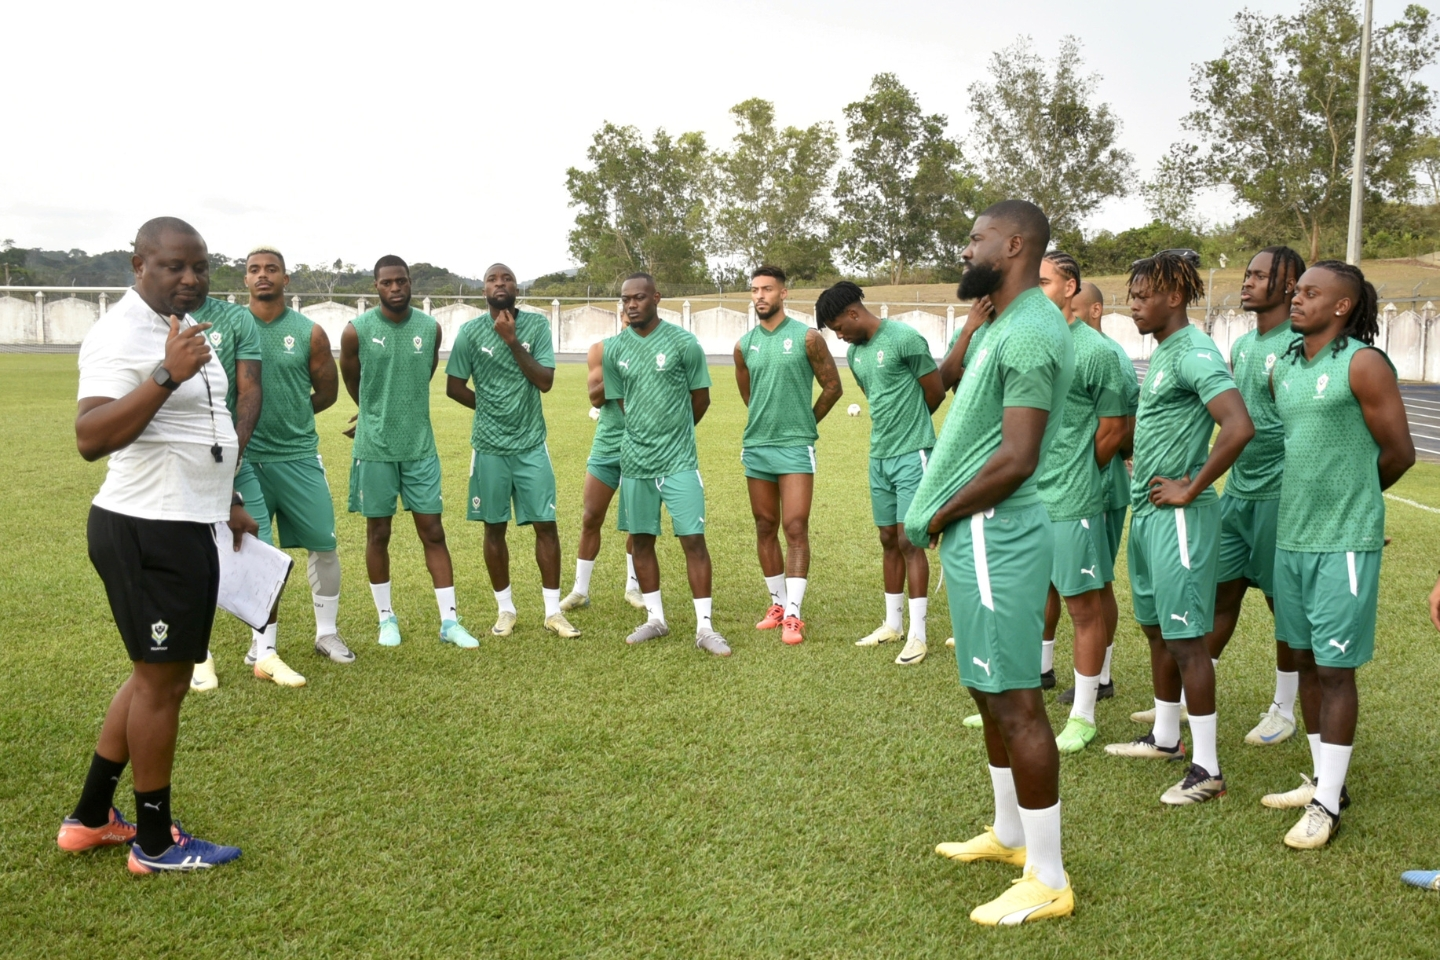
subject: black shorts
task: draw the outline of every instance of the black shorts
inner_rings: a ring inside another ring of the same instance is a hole
[[[104,584],[114,618],[131,660],[155,663],[204,660],[207,656],[219,583],[219,557],[211,526],[205,523],[142,519],[116,513],[92,505],[87,526],[89,556]]]

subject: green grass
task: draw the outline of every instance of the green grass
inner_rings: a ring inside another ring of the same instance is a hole
[[[695,651],[682,558],[672,538],[661,542],[672,639],[629,650],[621,640],[638,617],[621,599],[621,539],[609,535],[595,573],[593,607],[574,617],[587,635],[567,642],[545,635],[528,531],[511,531],[520,628],[468,654],[437,644],[434,600],[413,533],[398,523],[391,561],[405,644],[395,651],[377,648],[358,517],[339,515],[345,583],[340,622],[360,658],[343,668],[311,654],[312,617],[300,576],[282,605],[281,651],[311,682],[298,692],[260,683],[241,666],[249,632],[222,613],[214,637],[222,688],[186,702],[175,775],[177,814],[199,835],[244,846],[239,865],[195,877],[130,878],[120,849],[73,857],[55,850],[54,831],[75,800],[107,701],[128,670],[98,580],[85,557],[84,517],[105,468],[79,460],[73,445],[74,356],[0,355],[1,597],[7,631],[0,653],[0,953],[12,957],[435,957],[880,957],[1435,956],[1440,897],[1400,886],[1401,869],[1440,866],[1440,804],[1436,803],[1434,692],[1440,684],[1440,643],[1424,611],[1440,552],[1440,516],[1392,503],[1376,662],[1361,674],[1363,709],[1349,788],[1356,801],[1331,849],[1297,855],[1279,841],[1296,816],[1260,808],[1260,794],[1293,786],[1310,763],[1304,740],[1261,750],[1240,743],[1273,692],[1273,646],[1264,605],[1252,599],[1220,671],[1220,740],[1230,795],[1198,809],[1165,810],[1157,798],[1180,770],[1107,757],[1097,748],[1062,763],[1066,855],[1079,906],[1072,920],[1000,932],[973,927],[967,911],[1001,892],[1016,871],[996,865],[955,866],[930,852],[937,841],[965,838],[989,822],[992,798],[979,736],[958,724],[968,708],[944,640],[944,599],[934,605],[931,658],[915,669],[893,666],[894,652],[852,646],[881,616],[879,561],[865,484],[867,420],[836,415],[822,425],[806,643],[792,650],[750,628],[765,607],[737,454],[744,413],[728,368],[715,368],[714,406],[699,430],[715,581],[715,620],[736,650],[723,662]],[[563,366],[547,400],[569,586],[588,438],[582,367]],[[1148,702],[1148,659],[1124,597],[1115,675],[1120,696],[1099,706],[1102,740],[1137,736],[1126,714]],[[482,635],[493,613],[478,528],[448,515],[462,616]],[[436,388],[433,408],[449,503],[463,503],[469,417]],[[338,509],[346,480],[345,399],[320,419]],[[1440,467],[1418,465],[1395,492],[1440,507]],[[119,804],[132,812],[127,773]]]

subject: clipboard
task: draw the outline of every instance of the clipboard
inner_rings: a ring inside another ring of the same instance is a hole
[[[248,533],[244,534],[240,551],[234,551],[233,533],[224,522],[215,523],[213,530],[219,557],[220,579],[216,605],[257,631],[263,631],[295,563],[289,555]]]

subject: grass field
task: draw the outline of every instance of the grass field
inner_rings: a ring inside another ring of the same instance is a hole
[[[1062,764],[1066,856],[1079,904],[1074,919],[997,932],[972,926],[968,910],[1000,893],[1017,871],[996,865],[955,866],[930,852],[937,841],[964,839],[990,821],[991,794],[980,737],[958,723],[968,708],[947,649],[943,597],[932,607],[932,656],[916,668],[893,666],[894,651],[852,646],[881,616],[879,561],[865,487],[867,420],[834,415],[821,426],[807,642],[793,650],[751,629],[764,606],[738,452],[744,413],[728,367],[715,367],[714,404],[699,430],[715,581],[715,620],[736,650],[724,661],[697,652],[681,557],[673,539],[661,543],[672,638],[629,650],[621,640],[638,617],[622,600],[622,541],[608,537],[595,573],[595,606],[574,617],[586,636],[565,642],[544,634],[528,531],[511,532],[520,626],[515,636],[465,653],[436,642],[437,613],[416,539],[398,523],[393,549],[394,599],[407,641],[394,651],[376,647],[359,518],[339,516],[344,583],[340,626],[360,655],[348,668],[321,661],[309,649],[314,624],[300,575],[282,605],[281,653],[311,681],[298,692],[259,682],[241,664],[249,632],[222,613],[213,638],[222,687],[186,702],[175,775],[177,815],[198,835],[244,846],[240,863],[204,876],[131,878],[119,848],[76,857],[57,852],[53,835],[75,800],[107,701],[128,669],[84,541],[84,516],[105,467],[80,460],[73,443],[74,356],[0,355],[1,598],[9,637],[0,647],[0,950],[6,957],[1011,957],[1415,957],[1440,955],[1440,897],[1400,886],[1401,869],[1440,866],[1434,692],[1440,684],[1440,643],[1423,609],[1440,558],[1440,515],[1391,503],[1376,661],[1361,674],[1362,717],[1349,784],[1355,803],[1330,849],[1301,855],[1280,844],[1296,815],[1262,809],[1260,794],[1294,786],[1310,764],[1304,739],[1264,750],[1240,742],[1273,692],[1273,645],[1263,604],[1252,600],[1219,672],[1221,756],[1231,793],[1198,809],[1164,809],[1157,799],[1179,769],[1108,757],[1097,747]],[[546,404],[560,492],[565,588],[570,587],[583,465],[593,427],[586,417],[582,366],[563,366]],[[1149,702],[1148,660],[1124,596],[1114,675],[1120,696],[1099,706],[1102,742],[1139,735],[1126,715]],[[448,514],[462,617],[482,635],[493,614],[478,528]],[[444,398],[437,379],[433,408],[449,503],[464,499],[469,413]],[[338,510],[343,508],[348,444],[338,433],[354,409],[346,398],[320,420]],[[1440,467],[1418,465],[1395,493],[1440,508]],[[128,772],[118,802],[133,814]],[[846,371],[847,403],[860,399]]]

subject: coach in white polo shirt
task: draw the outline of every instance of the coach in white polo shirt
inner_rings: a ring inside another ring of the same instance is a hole
[[[63,822],[57,843],[73,853],[134,839],[127,866],[134,873],[204,869],[236,859],[241,850],[193,838],[172,825],[170,787],[180,708],[196,661],[205,659],[216,606],[220,562],[212,524],[225,521],[233,533],[236,550],[243,533],[257,528],[231,487],[238,460],[238,442],[225,402],[228,380],[202,333],[209,327],[188,316],[208,295],[208,249],[199,234],[183,220],[159,217],[142,226],[135,240],[134,287],[98,321],[81,346],[76,434],[78,450],[87,461],[110,455],[106,477],[92,505],[88,523],[89,556],[101,578],[133,671],[111,701],[78,806]],[[132,827],[113,806],[116,783],[127,761],[132,761],[137,823]]]

